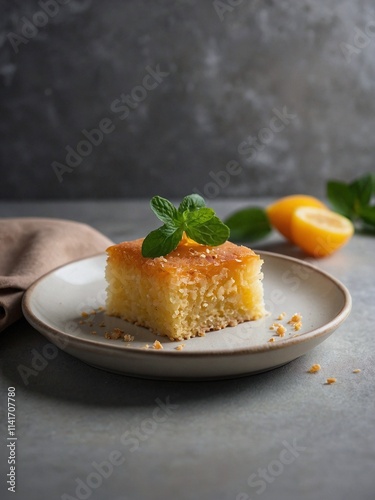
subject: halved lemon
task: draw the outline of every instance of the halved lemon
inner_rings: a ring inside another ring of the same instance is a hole
[[[292,217],[291,226],[292,238],[296,245],[303,249],[306,253],[315,257],[323,257],[331,254],[343,246],[352,236],[354,232],[354,227],[350,220],[336,213],[324,208],[310,207],[300,207],[295,210]]]
[[[268,216],[271,224],[284,236],[291,241],[292,239],[291,223],[293,214],[297,208],[306,206],[322,208],[327,208],[320,200],[308,195],[292,195],[281,198],[267,207],[266,210]]]

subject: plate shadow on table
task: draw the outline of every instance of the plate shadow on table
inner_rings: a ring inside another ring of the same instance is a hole
[[[242,393],[256,401],[265,397],[272,390],[284,391],[290,380],[289,372],[302,372],[304,363],[300,358],[281,367],[265,372],[238,378],[208,381],[172,381],[145,379],[119,375],[92,367],[60,350],[56,351],[53,359],[43,361],[42,355],[51,344],[24,320],[20,320],[0,336],[0,351],[2,355],[2,374],[8,386],[15,386],[18,393],[26,392],[36,393],[45,397],[81,405],[99,407],[127,407],[132,406],[143,407],[154,406],[156,398],[165,398],[169,396],[172,401],[177,400],[182,403],[221,399]]]

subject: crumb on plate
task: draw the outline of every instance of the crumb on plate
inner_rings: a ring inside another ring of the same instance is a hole
[[[158,350],[163,349],[163,347],[159,340],[155,340],[153,344],[153,348]]]
[[[183,349],[185,346],[185,344],[180,344],[176,346],[175,349],[175,350],[179,351],[183,350]]]
[[[295,313],[288,322],[288,324],[298,323],[301,322],[302,318],[302,315],[299,313]]]
[[[106,331],[104,335],[106,339],[117,340],[123,336],[124,335],[124,331],[118,328],[115,328],[111,331]]]
[[[277,335],[281,337],[284,337],[286,330],[286,328],[282,325],[280,323],[276,330]]]
[[[360,373],[361,371],[361,369],[357,368],[355,369],[353,369],[352,373]]]

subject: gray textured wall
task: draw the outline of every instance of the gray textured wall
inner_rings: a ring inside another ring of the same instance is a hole
[[[281,194],[302,191],[322,196],[326,178],[348,179],[374,168],[375,146],[375,2],[368,0],[347,1],[333,0],[221,0],[67,0],[55,1],[1,0],[0,40],[1,138],[0,160],[1,164],[0,196],[11,199],[34,198],[125,197],[154,195],[181,196],[196,189],[208,196],[248,196]],[[82,130],[90,131],[101,126],[105,132],[94,147],[87,143]],[[80,151],[82,155],[67,159],[67,146]],[[43,3],[48,12],[40,15]]]

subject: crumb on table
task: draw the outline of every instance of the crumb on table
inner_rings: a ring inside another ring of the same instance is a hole
[[[328,379],[327,377],[326,384],[327,385],[331,385],[335,383],[336,383],[337,379],[334,377],[329,377]]]
[[[315,373],[321,370],[321,368],[320,364],[313,364],[308,371],[308,373]]]

